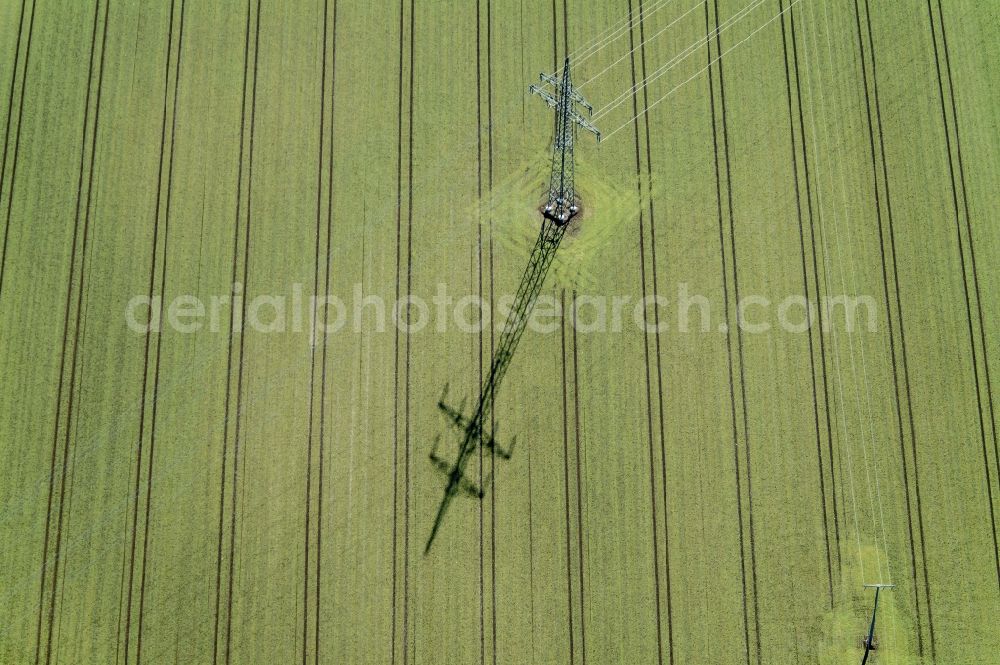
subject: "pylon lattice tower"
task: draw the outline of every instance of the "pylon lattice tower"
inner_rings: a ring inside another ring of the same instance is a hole
[[[530,92],[541,96],[556,113],[551,176],[544,220],[492,361],[490,372],[483,383],[476,408],[471,417],[464,416],[464,401],[457,409],[445,403],[448,388],[437,405],[463,434],[456,461],[451,465],[437,453],[437,441],[429,456],[434,466],[449,478],[424,553],[429,551],[452,499],[461,494],[482,498],[485,493],[485,485],[493,476],[481,477],[479,484],[465,475],[465,469],[478,447],[485,447],[503,459],[510,459],[514,444],[513,439],[508,449],[501,448],[495,440],[492,412],[496,392],[504,376],[526,327],[529,317],[566,230],[565,224],[579,209],[574,187],[574,143],[576,127],[580,126],[596,135],[599,142],[601,133],[574,108],[579,103],[592,115],[593,109],[573,86],[567,57],[561,78],[543,73],[540,77],[542,81],[555,87],[555,96],[536,85],[530,85]]]
[[[544,215],[562,226],[579,211],[579,201],[576,196],[574,178],[575,174],[574,147],[577,126],[595,134],[599,143],[601,138],[600,131],[575,109],[577,104],[585,108],[589,115],[593,115],[593,108],[572,84],[569,58],[565,59],[561,78],[544,73],[540,74],[540,80],[555,87],[555,95],[551,94],[538,85],[531,85],[528,91],[541,97],[555,112],[555,126],[550,180],[547,201],[543,211]]]

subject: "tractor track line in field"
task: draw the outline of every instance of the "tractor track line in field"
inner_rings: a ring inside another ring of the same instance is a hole
[[[819,300],[821,286],[818,267],[818,258],[815,241],[814,214],[811,195],[812,187],[807,146],[805,138],[805,128],[801,89],[799,64],[794,12],[790,12],[791,40],[795,75],[797,106],[797,112],[802,139],[801,145],[806,193],[806,198],[810,235],[811,255],[816,295]],[[833,509],[834,537],[839,581],[842,563],[840,547],[839,519],[836,496],[836,478],[833,448],[832,426],[827,376],[826,353],[824,335],[818,334],[821,364],[820,368],[823,385],[824,403],[830,473],[831,500]],[[822,332],[824,321],[822,308],[818,309],[818,321]],[[818,450],[821,468],[822,475],[822,453]],[[800,243],[804,243],[800,227]],[[804,262],[806,249],[802,247]],[[826,520],[826,510],[824,502],[824,515]],[[815,383],[815,364],[813,364],[814,376]],[[827,525],[827,539],[829,534]]]
[[[306,665],[308,656],[310,549],[312,486],[313,431],[315,404],[316,344],[315,336],[318,308],[313,308],[312,325],[313,334],[310,343],[309,401],[307,430],[306,461],[304,551],[304,562],[302,642],[302,664]],[[323,172],[325,141],[326,99],[326,65],[328,37],[329,0],[323,0],[322,48],[321,53],[320,107],[318,140],[317,175],[314,268],[314,296],[319,294],[320,253],[323,201]],[[321,550],[317,545],[317,560],[321,555]],[[316,632],[318,637],[319,625],[317,621]],[[327,248],[329,248],[329,238],[327,238]],[[318,502],[322,505],[322,496]],[[324,407],[321,402],[320,412]],[[318,659],[318,651],[314,656]]]
[[[667,619],[667,638],[669,662],[674,663],[674,646],[669,542],[669,513],[667,493],[666,448],[665,426],[664,387],[663,379],[659,308],[654,308],[654,324],[658,330],[654,333],[658,392],[659,424],[661,462],[661,489],[663,505],[664,559],[664,569]],[[659,298],[658,287],[655,214],[652,190],[653,176],[651,166],[652,161],[649,122],[647,114],[649,109],[648,94],[648,85],[643,90],[643,97],[646,150],[647,185],[649,198],[651,265],[654,300]],[[647,71],[646,62],[645,45],[640,45],[643,74]],[[643,23],[643,19],[639,18],[639,23],[641,43],[645,41]],[[640,9],[643,3],[639,0]]]
[[[563,29],[563,41],[564,53],[569,54],[568,25],[568,4],[567,0],[563,0],[563,21],[562,25]]]
[[[562,316],[561,321],[561,357],[562,379],[563,423],[565,510],[567,585],[569,640],[569,649],[570,665],[575,664],[574,633],[574,613],[572,575],[570,502],[569,449],[568,403],[568,380],[566,356],[566,345],[565,288],[560,295]]]
[[[896,356],[896,341],[893,333],[892,312],[889,296],[889,286],[886,263],[884,234],[882,228],[882,211],[878,185],[878,167],[875,146],[875,127],[872,121],[871,95],[869,89],[864,43],[861,28],[861,8],[855,0],[854,9],[861,63],[868,123],[868,139],[871,152],[873,185],[875,194],[875,215],[879,228],[879,248],[882,264],[882,288],[885,295],[886,309],[886,318],[889,328],[889,350],[892,361],[893,381],[896,397],[896,419],[898,426],[900,453],[903,465],[903,487],[906,500],[906,520],[910,543],[910,573],[916,583],[917,577],[916,544],[913,538],[913,517],[910,507],[910,483],[907,468],[901,397],[899,390],[899,371]],[[887,172],[884,177],[889,228],[892,234],[891,202],[888,193],[889,180]],[[915,583],[913,590],[913,600],[918,622],[920,615],[920,597]],[[924,655],[923,632],[917,628],[917,653]],[[873,74],[875,58],[875,43],[871,38],[871,24],[868,23],[869,39],[872,51],[871,56]],[[882,146],[882,124],[880,118],[877,122],[880,144]],[[902,327],[902,312],[897,301],[898,316]],[[930,599],[930,590],[926,583],[925,570],[925,591]],[[910,410],[909,390],[907,390],[907,410]],[[895,276],[895,250],[893,250],[893,271]],[[897,297],[899,293],[898,281],[894,281]],[[878,100],[876,96],[876,112],[878,112]],[[926,557],[922,549],[921,560]]]
[[[786,21],[781,20],[781,29],[791,149],[791,160],[795,192],[804,297],[808,299],[810,294],[806,256],[802,199],[797,150],[791,79]],[[815,347],[811,325],[808,332],[813,408],[820,493],[828,577],[828,593],[830,609],[834,607],[833,572],[825,483],[822,456],[822,440],[820,422],[818,390],[816,376]],[[801,93],[796,69],[796,92],[800,97]],[[778,0],[779,10],[784,13],[784,0]],[[805,154],[804,141],[801,150]],[[805,197],[809,198],[808,188]]]
[[[658,662],[662,664],[662,621],[660,603],[661,594],[660,589],[658,538],[659,531],[657,517],[655,494],[654,448],[653,444],[654,438],[652,420],[651,376],[648,358],[649,354],[648,340],[644,340],[645,371],[648,451],[650,456],[650,495],[652,510],[652,522],[654,566],[654,586],[656,594],[656,626],[658,653]],[[641,211],[639,224],[640,230],[639,246],[640,252],[640,275],[643,293],[645,290],[645,258],[643,220]],[[647,332],[643,337],[649,337]]]
[[[980,384],[980,374],[967,273],[965,252],[963,246],[961,226],[961,214],[959,198],[959,184],[956,179],[954,159],[952,153],[951,129],[948,119],[938,41],[935,31],[931,1],[927,0],[929,25],[932,40],[945,141],[952,194],[957,243],[963,286],[973,373],[976,393],[980,435],[982,448],[993,543],[993,553],[995,561],[998,588],[1000,588],[1000,545],[997,538],[996,520],[993,502],[993,489],[990,473],[982,392]],[[963,198],[965,202],[966,223],[969,224],[963,172],[961,186]],[[954,90],[949,66],[949,88],[954,111]],[[978,279],[975,281],[977,308],[979,307],[979,296]],[[971,224],[969,228],[969,244],[972,245]],[[992,420],[992,398],[990,398],[990,414]],[[979,308],[979,320],[982,325],[982,312]],[[985,354],[985,337],[982,336],[984,354]],[[996,452],[996,440],[994,431],[993,443]],[[998,474],[1000,474],[1000,460],[998,460]],[[957,142],[957,124],[955,128]],[[974,262],[972,268],[975,273]],[[984,361],[988,365],[984,355]]]
[[[80,331],[86,331],[86,317],[81,318],[84,310],[84,286],[86,274],[87,240],[90,235],[90,205],[94,189],[94,173],[97,151],[97,139],[101,118],[101,99],[104,88],[104,70],[105,56],[108,39],[108,15],[111,6],[105,2],[101,42],[101,58],[97,76],[97,91],[94,106],[94,122],[91,134],[89,171],[87,175],[87,193],[83,200],[83,241],[80,254],[80,271],[76,305],[76,322],[73,338],[73,353],[71,363],[69,404],[66,416],[66,438],[63,451],[62,483],[65,487],[66,469],[70,468],[68,499],[64,498],[66,489],[59,489],[59,518],[56,538],[55,567],[52,577],[52,595],[49,606],[49,645],[46,651],[46,664],[52,660],[52,633],[59,630],[53,625],[56,602],[56,592],[59,582],[59,566],[63,558],[60,554],[63,542],[62,533],[63,506],[68,504],[71,519],[73,506],[73,482],[75,477],[77,446],[73,446],[73,460],[68,459],[70,443],[70,428],[73,421],[74,392],[73,387],[77,384],[76,373],[80,339],[83,335]],[[77,187],[77,215],[79,215],[80,191],[82,184],[83,153],[81,152],[81,180]],[[60,606],[66,589],[64,579],[59,598]],[[95,5],[94,24],[96,28],[99,0]],[[75,435],[79,433],[79,415],[77,413]],[[60,611],[58,624],[61,628],[63,615]],[[91,56],[91,77],[93,70],[93,56]],[[86,130],[82,139],[86,144]],[[89,103],[90,95],[88,90],[87,98]]]
[[[229,665],[232,651],[232,603],[235,573],[235,555],[237,508],[237,487],[239,482],[240,458],[240,415],[242,408],[242,390],[244,373],[245,335],[242,330],[242,325],[246,318],[247,296],[241,301],[241,336],[239,348],[239,354],[234,431],[234,442],[230,506],[227,600],[224,662]],[[252,225],[252,193],[257,93],[257,79],[259,71],[261,0],[257,0],[255,14],[253,71],[250,104],[249,135],[247,141],[246,233],[244,247],[243,278],[243,292],[248,296],[250,291],[249,286],[250,232]]]
[[[218,654],[219,622],[221,606],[221,589],[222,555],[227,459],[230,416],[230,397],[232,390],[233,340],[235,333],[235,326],[231,316],[227,361],[226,387],[220,479],[220,493],[218,530],[219,534],[217,550],[213,642],[213,665],[217,664]],[[252,2],[248,0],[245,33],[244,60],[240,128],[240,145],[238,163],[236,202],[233,243],[232,267],[230,285],[235,285],[238,267],[239,234],[240,226],[239,222],[242,199],[242,184],[244,164],[244,137],[246,129],[247,85],[249,81],[250,33]],[[246,224],[243,263],[247,264],[249,246],[249,223]],[[243,336],[241,331],[240,342],[240,354],[242,354]],[[242,376],[242,362],[237,370]],[[236,393],[239,402],[239,386]],[[240,414],[238,405],[235,413]],[[245,309],[240,315],[245,315]]]
[[[476,0],[476,28],[475,32],[476,52],[476,97],[477,135],[476,139],[477,161],[477,195],[479,202],[475,237],[476,255],[475,270],[470,265],[470,282],[475,274],[478,280],[477,293],[482,303],[483,287],[482,214],[483,180],[482,95],[482,71],[481,0]],[[485,563],[484,559],[485,541],[484,529],[485,525],[485,508],[481,498],[478,507],[479,529],[479,599],[480,663],[485,664]],[[483,332],[481,328],[478,333],[478,358],[476,358],[474,341],[473,352],[475,385],[481,390],[483,383]],[[479,475],[479,488],[484,490],[484,454],[482,445],[478,447]],[[491,497],[495,496],[495,487],[491,481]],[[490,416],[492,422],[493,413],[491,409]],[[470,264],[473,258],[470,252]]]
[[[2,200],[3,190],[5,179],[12,116],[14,109],[15,89],[24,23],[24,16],[27,0],[22,0],[18,21],[18,29],[14,54],[15,56],[11,71],[10,88],[5,126],[2,158],[0,158],[0,200]],[[10,216],[9,211],[4,223],[2,258],[0,262],[0,292],[2,292],[3,268],[5,266],[6,250]],[[23,97],[27,72],[27,61],[25,67],[25,72],[21,80],[21,89],[19,93],[18,114],[18,137],[17,142],[19,142],[20,122],[23,115]],[[32,32],[35,5],[33,1],[28,38],[29,51]]]
[[[492,661],[495,665],[497,660],[496,583],[496,500],[497,480],[495,474],[495,454],[491,447],[490,454],[490,548]],[[491,27],[492,5],[491,0],[486,0],[486,67],[486,95],[487,133],[485,139],[487,143],[486,167],[487,192],[493,192],[492,86],[492,36]],[[477,100],[477,127],[482,128],[482,98],[483,82],[482,49],[482,0],[476,1]],[[484,576],[484,510],[480,504],[480,537],[481,647],[480,660],[485,663]],[[492,199],[487,207],[489,276],[490,302],[493,302],[494,282],[492,220]],[[482,220],[480,215],[477,228],[478,274],[478,292],[481,299],[483,295],[483,237]],[[477,186],[481,212],[483,193],[483,137],[481,130],[477,142]],[[484,337],[481,329],[479,335],[479,383],[481,387],[483,378]],[[490,350],[488,357],[492,359],[495,351],[494,328],[490,326],[489,338]],[[490,409],[489,431],[492,438],[495,432],[495,408]],[[484,455],[480,446],[480,486],[482,488]]]
[[[413,166],[414,144],[413,138],[415,47],[415,0],[410,0],[409,45],[409,78],[408,101],[408,164],[407,169],[408,189],[407,212],[407,252],[406,261],[407,267],[406,292],[408,297],[412,292],[412,233],[413,211]],[[405,367],[406,371],[404,399],[405,488],[406,510],[404,516],[404,618],[408,616],[409,594],[409,545],[411,489],[411,439],[410,435],[411,349],[410,336],[407,336],[405,348]],[[404,644],[408,643],[408,621],[404,626]],[[414,643],[414,660],[416,657],[416,647]],[[408,662],[408,656],[404,660],[404,665]]]
[[[862,76],[865,94],[875,195],[876,217],[880,226],[880,247],[882,255],[883,286],[887,302],[887,319],[890,330],[890,350],[892,354],[897,417],[900,437],[901,456],[904,467],[904,489],[907,499],[908,528],[911,545],[911,570],[913,574],[915,606],[917,617],[918,654],[922,656],[924,651],[922,632],[919,627],[919,599],[917,595],[917,584],[915,550],[909,501],[909,485],[907,472],[901,398],[890,307],[884,243],[881,222],[877,160],[881,159],[883,180],[885,191],[886,219],[890,244],[890,258],[899,328],[901,355],[913,464],[914,495],[916,506],[925,597],[932,661],[936,659],[931,597],[928,577],[924,527],[919,480],[915,421],[914,423],[903,313],[900,290],[889,174],[885,151],[885,145],[878,88],[875,49],[868,0],[864,0],[868,40],[871,45],[870,55],[872,74],[872,84],[869,89],[866,68],[864,64],[864,44],[862,34],[859,2],[855,0],[855,14],[859,48],[862,58]],[[875,125],[872,124],[871,102],[874,97]],[[875,131],[877,127],[879,150],[877,158],[875,144]]]
[[[15,136],[11,173],[6,215],[4,223],[3,242],[3,248],[0,254],[0,297],[2,297],[4,279],[8,249],[9,237],[10,219],[14,197],[19,151],[20,147],[26,85],[28,79],[36,4],[33,0],[32,5],[26,42],[25,57],[18,108],[18,121]],[[6,126],[3,157],[0,166],[0,200],[2,200],[3,184],[5,180],[8,155],[10,126],[11,118],[10,112],[13,104],[13,92],[17,69],[17,59],[12,70],[11,88],[12,92],[9,104]],[[19,26],[17,42],[19,51],[23,21],[23,16]]]
[[[486,0],[486,73],[488,148],[488,168],[487,175],[488,191],[492,193],[494,184],[493,114],[492,61],[492,0]],[[491,447],[490,452],[492,485],[490,514],[491,518],[491,572],[492,638],[493,646],[492,659],[493,665],[497,665],[497,623],[496,566],[496,494],[497,486],[495,474],[495,449]],[[492,197],[490,197],[488,224],[489,288],[489,302],[494,302],[494,261]],[[495,326],[489,326],[490,357],[492,359],[495,353]],[[494,406],[490,413],[490,436],[495,438],[496,422],[496,411]]]
[[[17,78],[18,65],[20,60],[20,50],[23,33],[25,8],[28,0],[22,0],[18,20],[18,29],[14,54],[14,60],[11,71],[10,88],[4,134],[3,153],[0,163],[0,198],[2,198],[4,177],[6,170],[6,163],[9,145],[11,122],[11,117],[14,109],[15,89]],[[22,79],[21,91],[19,95],[23,96],[24,83],[26,79],[26,74]],[[34,2],[32,8],[32,19],[34,10]],[[29,40],[31,33],[29,28]]]
[[[669,545],[670,541],[667,489],[664,393],[663,381],[659,307],[654,309],[654,321],[657,330],[654,334],[656,353],[657,392],[659,413],[659,426],[661,461],[661,486],[663,504],[664,564],[667,622],[667,638],[669,662],[674,663],[674,648]],[[652,191],[653,185],[651,139],[648,112],[650,108],[648,98],[649,86],[643,86],[643,122],[645,130],[647,185],[647,193],[649,198],[650,242],[652,271],[651,271],[654,300],[658,300],[657,245],[654,198]],[[640,53],[642,70],[644,79],[648,70],[646,59],[646,42],[643,12],[643,0],[638,0],[639,13]],[[637,159],[639,150],[637,144]]]
[[[477,505],[478,535],[478,592],[480,665],[485,664],[485,562],[484,558],[485,538],[484,532],[485,518],[483,501],[481,496]],[[469,248],[469,293],[482,294],[481,235],[481,210],[476,219],[477,234]],[[477,391],[482,384],[483,376],[482,364],[483,356],[482,330],[477,335],[469,337],[469,385]],[[485,472],[484,465],[484,453],[481,446],[476,451],[478,466],[477,474],[480,489],[484,487]],[[481,141],[477,134],[477,178],[481,180]],[[479,112],[477,103],[477,128],[479,125]],[[477,191],[481,192],[481,184]]]
[[[322,366],[321,375],[319,436],[319,456],[317,526],[317,543],[315,617],[316,628],[314,650],[314,662],[318,665],[320,653],[322,578],[323,495],[324,491],[325,439],[325,418],[328,336],[324,335],[321,359]],[[327,212],[327,256],[325,270],[324,296],[328,296],[330,292],[330,251],[332,242],[333,220],[334,170],[333,152],[335,145],[334,136],[336,65],[337,28],[339,0],[333,0],[333,15],[331,45],[330,126],[328,154],[329,158]],[[362,237],[362,259],[364,255],[364,241]]]
[[[64,440],[62,446],[58,517],[56,523],[54,566],[48,611],[48,629],[46,638],[45,663],[50,662],[62,539],[62,527],[65,503],[66,473],[69,459],[70,433],[73,410],[80,323],[86,262],[86,250],[90,218],[90,197],[93,187],[93,172],[99,116],[100,96],[103,77],[104,53],[102,49],[98,77],[94,129],[90,137],[91,149],[90,169],[86,200],[83,193],[84,175],[87,163],[87,143],[93,85],[96,48],[101,2],[97,0],[95,4],[88,71],[88,78],[81,141],[81,151],[73,235],[64,317],[61,360],[53,432],[53,440],[50,467],[50,478],[40,579],[39,609],[34,660],[36,665],[40,662],[46,574],[51,526],[59,433],[59,420],[67,365],[66,360],[69,341],[71,310],[81,213],[84,219],[80,257],[80,269],[74,332],[69,368],[69,389]],[[107,16],[106,10],[102,42],[106,44]]]
[[[719,152],[718,119],[716,110],[713,67],[710,39],[707,43],[708,78],[713,136],[714,162],[716,179],[717,211],[719,222],[720,257],[723,285],[724,305],[726,313],[726,344],[729,370],[730,398],[736,484],[736,493],[740,540],[741,580],[743,594],[743,614],[745,653],[747,665],[751,665],[747,590],[746,551],[740,472],[739,439],[737,418],[732,343],[732,325],[730,319],[730,302],[728,270],[726,259],[724,232],[724,211],[722,199],[722,176],[720,167]],[[727,159],[727,194],[730,200],[730,218],[732,214],[731,197],[731,183],[728,166],[728,141],[724,131],[722,140],[727,142],[725,148]],[[758,636],[756,648],[758,664],[760,660],[759,623],[755,612],[755,629]],[[710,12],[706,1],[705,7],[706,35],[710,35]],[[756,604],[756,576],[754,570],[752,582],[755,602]],[[718,29],[718,8],[715,4],[715,24]],[[722,84],[721,60],[719,62],[720,86],[720,90]],[[721,53],[721,44],[717,44],[717,48]]]
[[[531,467],[531,446],[526,446],[527,466],[528,497],[529,557],[529,565],[528,569],[529,581],[529,599],[531,635],[530,639],[532,659],[534,663],[535,645],[535,613],[534,592],[535,588],[534,581],[534,545],[533,536],[534,532],[533,511],[533,491]]]
[[[402,226],[403,158],[403,86],[405,38],[405,0],[400,0],[398,32],[399,36],[397,107],[397,171],[395,279],[395,302],[400,302],[402,240],[401,230]],[[398,543],[399,463],[399,377],[400,333],[397,327],[394,333],[394,380],[393,445],[393,526],[392,549],[393,572],[392,577],[392,595],[393,599],[391,643],[392,647],[392,663],[396,662],[396,639],[398,580],[397,564],[398,554]],[[407,660],[406,609],[404,600],[402,647],[404,664]]]
[[[142,609],[144,602],[148,536],[149,502],[151,495],[153,456],[155,443],[156,394],[158,386],[161,335],[157,335],[154,365],[152,408],[149,421],[150,443],[148,451],[144,451],[143,441],[147,426],[146,411],[146,395],[149,378],[150,351],[152,335],[151,329],[146,333],[137,446],[137,461],[133,497],[130,556],[124,639],[124,660],[126,665],[129,661],[132,626],[132,607],[136,562],[137,525],[143,464],[143,458],[148,457],[146,464],[147,472],[145,519],[140,577],[139,612],[137,634],[136,661],[141,661],[141,643]],[[179,65],[181,46],[179,39],[177,63],[172,62],[174,38],[174,17],[177,0],[173,0],[170,7],[167,40],[167,54],[164,75],[164,100],[162,114],[157,185],[154,208],[154,226],[148,295],[151,301],[156,283],[157,248],[162,220],[163,232],[163,259],[160,268],[160,315],[162,318],[162,299],[165,289],[166,271],[168,255],[170,184],[173,162],[173,141],[176,117],[176,95],[180,69]],[[167,189],[165,215],[160,212],[163,193],[164,168],[166,159],[168,124],[171,134],[170,144],[171,150],[169,162],[166,168]],[[172,124],[167,122],[171,112],[170,95],[170,74],[171,64],[175,64],[176,68]],[[184,0],[179,0],[181,4],[181,33],[183,28]]]
[[[528,77],[525,65],[524,50],[525,39],[524,38],[524,6],[525,0],[519,0],[519,34],[518,38],[519,48],[519,60],[522,79],[527,81]],[[521,118],[522,126],[526,125],[526,101],[524,96],[521,97]]]
[[[559,69],[558,46],[558,40],[557,33],[558,35],[557,18],[557,5],[556,0],[552,0],[553,33],[553,70],[555,71]]]
[[[407,337],[404,351],[405,379],[403,383],[404,395],[403,408],[404,480],[403,505],[403,573],[402,648],[404,665],[409,662],[409,532],[410,472],[409,389],[410,345]],[[404,71],[406,48],[405,17],[406,1],[400,0],[400,48],[399,55],[397,165],[396,264],[396,302],[400,302],[400,295],[402,275],[402,240],[403,144],[404,108],[403,95]],[[407,204],[406,293],[410,293],[412,282],[412,242],[411,237],[413,206],[412,200],[413,184],[412,170],[413,162],[413,120],[414,2],[410,0],[409,41],[409,81],[407,117],[408,148],[407,169]],[[399,376],[400,332],[397,326],[395,333],[395,349],[394,392],[396,399],[393,423],[394,435],[394,502],[398,497],[398,474],[397,469],[399,437],[400,432],[398,407],[400,382]],[[397,586],[396,575],[397,544],[396,530],[397,518],[394,510],[393,563],[393,589]],[[393,611],[393,644],[395,644],[395,618],[396,612],[394,600]]]
[[[954,127],[956,148],[962,195],[970,253],[980,331],[981,344],[983,349],[984,367],[994,450],[994,460],[997,467],[997,478],[1000,479],[1000,451],[998,445],[990,368],[985,334],[984,317],[982,311],[982,300],[979,283],[979,277],[974,246],[975,245],[969,209],[964,164],[962,152],[957,109],[947,36],[945,27],[942,2],[937,1],[942,38],[943,51],[945,58],[945,67],[949,83],[950,102]]]
[[[759,595],[757,585],[755,534],[753,510],[752,476],[746,386],[744,349],[741,326],[737,325],[736,330],[742,410],[747,486],[747,507],[751,565],[757,664],[761,665],[762,651],[760,635]],[[723,140],[723,152],[726,168],[727,196],[730,246],[733,262],[733,289],[735,302],[740,303],[739,273],[736,247],[730,151],[724,78],[724,71],[721,54],[716,64],[719,76],[720,105]],[[716,32],[715,36],[718,53],[723,53],[719,28],[719,15],[718,0],[715,0],[714,8]],[[737,324],[739,314],[737,309]]]
[[[145,506],[144,527],[137,634],[136,663],[141,662],[141,654],[143,633],[149,534],[153,484],[153,470],[156,435],[156,424],[160,370],[162,335],[157,334],[150,426],[150,438]],[[180,8],[171,117],[170,138],[170,156],[168,160],[166,188],[163,217],[164,225],[164,258],[161,268],[160,290],[161,300],[160,307],[162,316],[162,301],[167,289],[167,266],[170,216],[172,197],[172,183],[174,168],[177,108],[183,49],[184,21],[186,0],[179,0]],[[157,210],[159,210],[159,189],[157,199]]]
[[[653,423],[653,409],[649,341],[649,331],[644,329],[643,336],[646,382],[646,401],[648,448],[650,459],[650,489],[655,602],[656,613],[657,663],[663,664],[663,648],[660,571],[659,566],[660,558],[658,540],[659,529],[656,500],[655,461]],[[640,203],[642,199],[642,184],[641,153],[639,133],[640,115],[638,108],[637,81],[635,52],[637,48],[635,43],[634,28],[629,28],[630,66],[633,90],[632,95],[635,154],[636,184]],[[639,270],[642,292],[645,297],[647,287],[645,252],[645,211],[639,208]],[[661,454],[664,454],[662,402],[662,375],[658,372],[659,380],[657,385],[660,402],[660,412]],[[639,5],[640,43],[644,41],[641,33],[642,17],[642,4],[640,0]],[[628,1],[628,19],[631,26],[633,19],[632,2]],[[646,121],[647,139],[647,166],[650,159],[648,136],[648,117]],[[659,331],[659,308],[654,308],[657,327]],[[657,370],[660,365],[657,332]],[[645,57],[641,63],[643,75],[645,79]],[[656,281],[654,276],[653,289],[656,293]],[[655,249],[652,260],[655,271]],[[654,231],[651,242],[656,243]],[[668,605],[669,609],[669,585],[668,581]],[[666,500],[663,507],[666,514]],[[670,622],[668,609],[668,627]],[[671,643],[671,661],[673,660]],[[666,494],[664,485],[664,500]]]
[[[139,418],[134,487],[131,495],[133,503],[131,520],[126,522],[132,526],[126,526],[126,531],[131,531],[131,536],[126,535],[126,539],[130,542],[127,582],[127,588],[125,592],[125,622],[123,642],[124,661],[127,665],[129,660],[132,623],[132,604],[134,584],[136,545],[138,530],[137,522],[138,517],[140,489],[144,456],[143,435],[145,431],[146,398],[149,375],[149,363],[151,343],[151,325],[146,333],[143,360],[143,373],[140,392]],[[161,189],[169,100],[170,65],[173,40],[173,13],[175,4],[172,0],[168,22],[167,45],[167,55],[164,73],[164,86],[159,157],[157,195],[156,204],[154,209],[153,234],[151,246],[151,265],[148,283],[148,297],[152,300],[155,284],[160,228],[159,199]],[[167,254],[164,250],[164,263]],[[153,316],[150,310],[150,321]]]
[[[645,368],[646,372],[646,399],[648,452],[650,456],[650,497],[652,509],[652,523],[654,570],[654,587],[656,595],[656,627],[658,654],[658,663],[662,663],[662,620],[660,604],[661,597],[659,567],[658,536],[659,531],[657,517],[655,490],[655,456],[653,443],[654,439],[652,421],[652,415],[651,376],[648,359],[648,342],[644,342],[644,351],[646,358]],[[640,218],[640,274],[644,292],[645,289],[645,262],[643,240],[642,220]]]
[[[80,446],[74,445],[71,459],[69,465],[68,498],[66,499],[68,510],[67,530],[72,521],[73,498],[75,486],[75,473],[77,466],[77,454]],[[86,354],[86,338],[87,316],[85,312],[77,327],[77,335],[83,339],[83,349],[82,353]],[[50,631],[54,630],[60,637],[65,614],[60,611],[55,627],[50,627]],[[64,579],[59,590],[59,604],[62,608],[65,601],[66,579]],[[79,432],[80,426],[80,417],[78,413],[74,423],[74,436],[76,441],[80,440]],[[89,281],[88,290],[83,300],[82,306],[90,300]],[[68,568],[69,552],[69,545],[66,545],[67,553],[65,558],[67,562],[63,569]],[[59,651],[60,643],[59,638],[57,636],[55,649]],[[82,387],[84,381],[82,368],[81,371],[80,384]],[[88,191],[88,207],[91,196]],[[56,660],[57,664],[60,659],[57,654]],[[81,290],[84,284],[81,279]]]
[[[586,665],[586,608],[584,574],[585,566],[584,556],[582,502],[581,450],[579,392],[578,361],[578,350],[576,320],[576,301],[577,295],[574,289],[573,296],[573,324],[572,328],[573,354],[574,417],[576,448],[576,471],[577,527],[578,545],[579,552],[578,563],[581,613],[580,617],[581,635],[581,662]]]

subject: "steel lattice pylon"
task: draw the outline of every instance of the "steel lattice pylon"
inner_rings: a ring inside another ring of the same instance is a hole
[[[556,112],[551,175],[544,220],[518,289],[511,312],[499,339],[488,374],[483,382],[476,407],[471,416],[464,416],[464,401],[457,409],[446,403],[447,387],[437,406],[463,434],[456,461],[451,465],[437,453],[437,441],[429,456],[434,466],[449,479],[425,548],[428,552],[437,534],[447,510],[454,498],[462,494],[482,498],[490,478],[481,478],[479,483],[465,475],[465,470],[474,453],[482,447],[504,459],[510,458],[514,444],[513,439],[508,449],[501,448],[495,440],[492,413],[495,395],[526,327],[529,317],[566,230],[565,224],[579,209],[574,186],[574,143],[576,127],[580,126],[600,137],[600,132],[574,109],[578,103],[592,113],[593,109],[572,85],[568,57],[561,76],[541,74],[540,80],[555,87],[555,96],[535,85],[530,86],[530,91],[542,97]]]
[[[566,58],[561,78],[554,75],[540,74],[541,81],[555,87],[555,95],[551,94],[538,85],[530,85],[529,91],[540,96],[556,111],[551,171],[546,205],[543,210],[545,216],[560,224],[565,224],[579,209],[574,180],[575,172],[574,147],[577,126],[595,134],[599,143],[601,135],[597,128],[576,111],[575,106],[580,103],[591,115],[594,109],[573,86],[570,71],[570,60]]]

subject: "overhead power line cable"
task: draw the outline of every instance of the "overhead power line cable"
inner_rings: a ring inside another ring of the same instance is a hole
[[[606,115],[627,101],[635,93],[641,90],[674,68],[681,62],[697,52],[700,47],[709,43],[712,39],[737,23],[745,17],[754,9],[762,5],[765,0],[755,0],[753,3],[742,9],[713,30],[686,47],[679,53],[658,68],[654,72],[635,84],[596,112],[594,118],[596,120]],[[705,67],[697,73],[705,72],[709,67]]]
[[[619,63],[627,58],[638,49],[653,40],[703,5],[706,0],[700,0],[699,2],[663,28],[641,42],[625,54],[619,58],[600,72],[591,77],[577,87],[582,88],[601,76]]]
[[[713,65],[718,62],[725,56],[743,44],[776,20],[802,0],[796,0],[784,10],[756,29],[743,39],[714,59],[709,64],[698,71],[690,77],[670,90],[642,111],[637,114],[624,123],[602,137],[602,143],[604,143],[612,136],[626,127],[638,118],[647,113],[663,101],[706,71]],[[596,113],[595,120],[599,117]]]

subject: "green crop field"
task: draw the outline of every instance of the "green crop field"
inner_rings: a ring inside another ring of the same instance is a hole
[[[994,388],[1000,380],[1000,3],[994,0],[0,0],[0,664],[721,664],[861,663],[877,582],[897,585],[880,595],[871,663],[957,665],[1000,664],[1000,465]],[[522,338],[504,329],[520,284],[534,275],[553,152],[554,111],[527,89],[544,72],[560,74],[568,54],[574,86],[591,103],[602,139],[577,131],[574,169],[581,210],[560,233]],[[481,394],[494,393],[465,464],[456,464]],[[458,489],[427,549],[451,469],[464,470]]]

